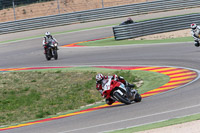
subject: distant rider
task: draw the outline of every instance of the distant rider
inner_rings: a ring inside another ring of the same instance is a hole
[[[197,47],[199,47],[200,45],[199,40],[200,42],[200,26],[197,26],[194,22],[192,25],[191,23],[191,27],[192,31],[191,29],[191,34],[194,39],[195,43],[193,44]]]
[[[134,85],[129,83],[125,80],[124,79],[123,77],[119,76],[116,75],[116,74],[112,76],[105,76],[102,74],[97,74],[96,77],[96,88],[101,94],[102,95],[103,95],[102,84],[104,84],[107,80],[108,79],[112,78],[110,79],[118,81],[124,84],[126,88],[127,87],[131,87],[132,88],[136,86]],[[105,100],[108,105],[110,105],[115,102],[114,100],[109,98],[110,99],[107,99]]]
[[[53,37],[50,32],[46,32],[45,35],[44,39],[43,40],[44,54],[46,54],[46,51],[47,47],[50,42],[50,41],[54,40],[57,44],[58,43],[56,39],[54,38]]]
[[[121,25],[131,24],[135,22],[130,18],[128,18],[128,19],[120,24]]]

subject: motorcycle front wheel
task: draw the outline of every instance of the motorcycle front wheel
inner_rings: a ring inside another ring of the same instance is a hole
[[[126,98],[117,92],[113,92],[115,93],[113,94],[116,99],[118,99],[119,102],[126,104],[131,104],[131,101],[127,98]]]
[[[51,60],[50,50],[46,50],[48,51],[46,52],[45,56],[47,60]]]
[[[54,55],[54,59],[57,60],[58,58],[58,54],[56,48],[54,51],[53,49]]]

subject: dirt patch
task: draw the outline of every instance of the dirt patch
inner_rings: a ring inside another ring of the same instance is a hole
[[[108,7],[122,5],[137,3],[146,2],[147,0],[126,0],[127,1],[119,0],[103,0],[104,3],[102,5],[102,0],[59,0],[59,4],[57,0],[54,1],[46,2],[32,4],[24,6],[23,5],[16,7],[15,8],[16,20],[32,18],[44,16],[60,14],[86,10],[101,8],[103,7],[101,6]],[[13,8],[10,8],[6,9],[0,10],[0,22],[13,21],[14,19],[14,12]],[[149,0],[147,1],[156,1],[154,0]]]
[[[132,39],[128,39],[131,40],[151,40],[166,39],[174,38],[185,37],[191,37],[191,33],[189,32],[192,30],[188,29],[183,30],[175,31],[171,32],[161,33],[152,35],[144,36]]]

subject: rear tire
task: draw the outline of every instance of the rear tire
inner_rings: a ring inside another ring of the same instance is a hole
[[[117,98],[119,102],[127,104],[131,104],[131,101],[127,98],[126,98],[118,93],[119,92],[114,92],[113,96],[114,94],[114,98],[115,96]]]
[[[138,92],[135,96],[135,97],[134,101],[137,102],[141,102],[142,98],[140,94]]]

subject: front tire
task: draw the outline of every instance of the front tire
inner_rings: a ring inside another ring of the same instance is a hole
[[[50,50],[47,50],[46,54],[45,55],[45,56],[48,61],[51,60]]]
[[[58,58],[58,54],[56,49],[52,52],[54,52],[54,59],[57,60]]]
[[[129,104],[131,104],[131,101],[127,98],[126,98],[118,93],[119,92],[114,92],[114,94],[113,94],[115,98],[117,98],[118,101],[122,103]]]

